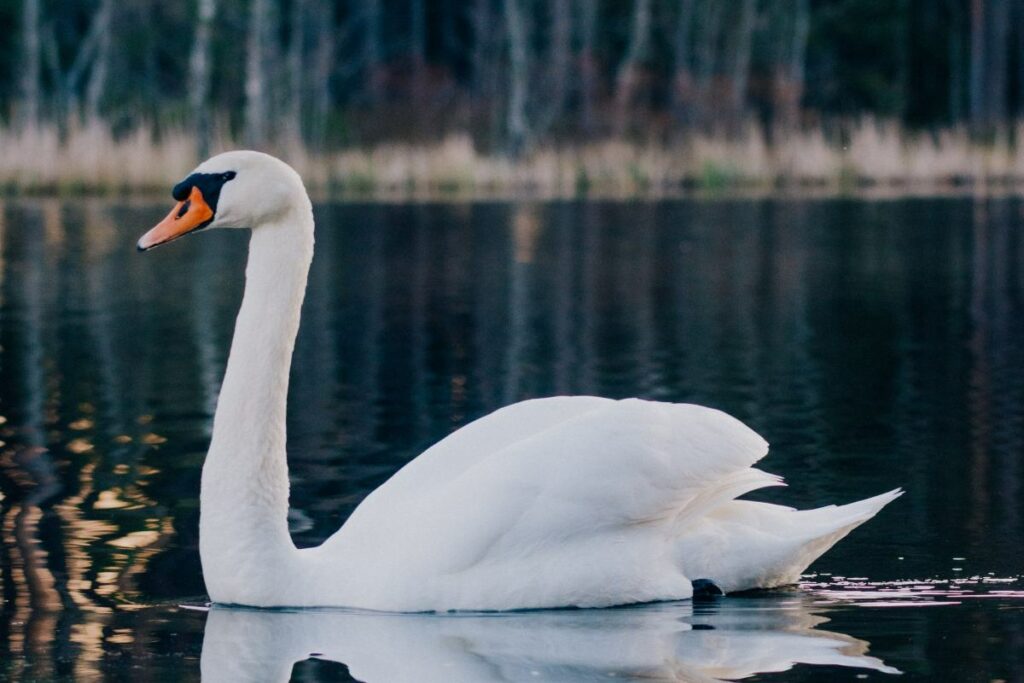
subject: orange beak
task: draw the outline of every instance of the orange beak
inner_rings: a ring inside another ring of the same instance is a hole
[[[214,212],[206,202],[199,188],[193,187],[188,198],[175,206],[165,218],[141,237],[137,244],[138,251],[144,251],[173,240],[206,226],[213,218]]]

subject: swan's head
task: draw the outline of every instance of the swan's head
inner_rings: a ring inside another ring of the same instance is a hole
[[[139,239],[137,249],[144,251],[186,235],[210,228],[254,228],[282,217],[297,206],[310,206],[300,176],[289,166],[275,157],[255,151],[231,151],[214,156],[201,164],[173,188],[172,194],[177,203],[164,219]]]

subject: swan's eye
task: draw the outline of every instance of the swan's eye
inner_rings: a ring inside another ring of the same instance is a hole
[[[214,173],[193,173],[175,186],[172,192],[173,197],[179,201],[185,201],[194,187],[199,188],[210,207],[215,211],[220,192],[224,184],[236,177],[237,172],[233,171]]]

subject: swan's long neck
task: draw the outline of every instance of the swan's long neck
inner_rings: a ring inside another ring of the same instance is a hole
[[[202,473],[200,539],[200,549],[207,589],[215,602],[251,602],[252,595],[238,594],[239,587],[258,591],[256,577],[285,570],[295,550],[287,526],[289,484],[286,457],[286,405],[290,366],[313,249],[313,220],[308,201],[304,196],[287,215],[274,222],[261,225],[252,230],[244,296],[237,319],[228,364],[217,404],[212,441]]]

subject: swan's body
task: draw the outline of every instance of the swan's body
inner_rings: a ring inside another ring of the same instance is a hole
[[[313,246],[313,216],[299,176],[277,159],[253,152],[233,152],[210,159],[174,191],[183,204],[139,242],[146,249],[200,227],[253,227],[245,289],[215,417],[213,437],[202,475],[200,549],[207,589],[213,602],[257,606],[341,606],[393,611],[496,610],[569,606],[604,606],[692,597],[692,579],[709,579],[725,592],[790,584],[820,554],[900,494],[896,491],[845,506],[803,511],[735,498],[754,489],[782,484],[778,478],[751,467],[767,452],[767,442],[739,421],[717,410],[691,405],[583,397],[560,397],[516,403],[466,426],[419,456],[363,501],[340,530],[319,547],[299,551],[291,541],[286,522],[289,486],[285,452],[285,415],[289,369]],[[205,196],[215,196],[209,211],[203,210]]]

